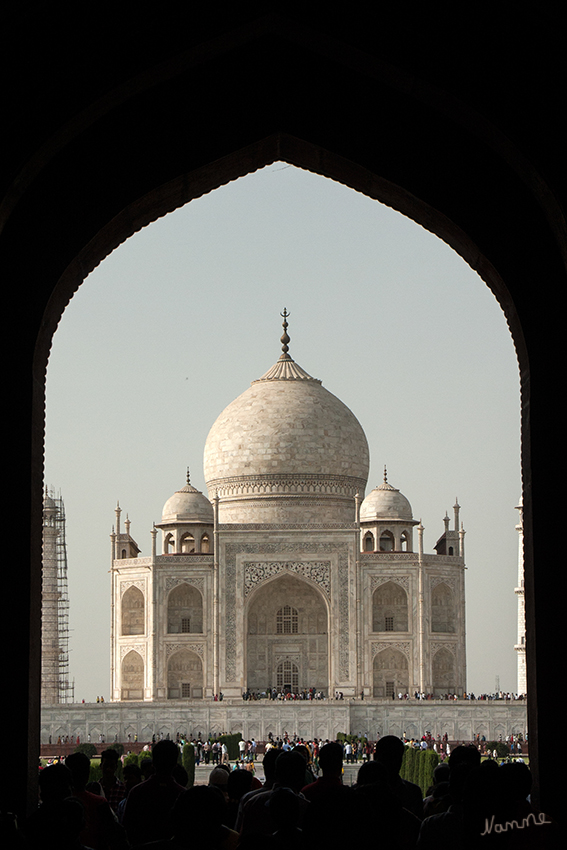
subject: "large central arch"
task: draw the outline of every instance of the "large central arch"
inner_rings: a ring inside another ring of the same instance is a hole
[[[329,615],[327,605],[320,591],[313,584],[286,572],[266,582],[256,589],[247,607],[246,622],[247,659],[246,682],[250,690],[261,692],[269,688],[285,693],[292,691],[296,693],[312,688],[327,695],[329,691]]]
[[[50,342],[64,307],[85,276],[117,245],[152,220],[215,187],[273,161],[282,160],[342,182],[401,211],[448,242],[488,283],[507,316],[520,362],[522,393],[522,446],[530,753],[536,781],[534,796],[546,812],[561,814],[559,769],[542,739],[553,735],[555,682],[542,671],[556,648],[562,615],[560,594],[549,594],[549,553],[533,546],[547,537],[549,495],[563,478],[556,467],[562,456],[562,423],[550,416],[550,386],[560,386],[563,328],[557,297],[567,290],[564,135],[556,116],[563,98],[563,31],[549,9],[516,11],[510,21],[509,9],[454,13],[445,22],[429,11],[381,10],[379,19],[360,12],[335,16],[262,14],[234,8],[221,19],[204,11],[187,26],[163,10],[138,11],[134,22],[127,11],[90,17],[76,40],[68,37],[67,11],[34,3],[8,9],[2,57],[11,83],[4,111],[6,124],[0,209],[0,265],[10,358],[4,386],[13,430],[24,449],[13,453],[7,487],[18,508],[21,538],[30,541],[29,557],[18,549],[18,577],[10,598],[19,649],[5,658],[5,678],[29,712],[14,720],[5,756],[14,769],[4,798],[10,811],[34,808],[39,721],[42,470],[44,386]],[[4,619],[4,645],[15,644],[11,621]],[[29,48],[22,63],[20,32],[25,32]],[[105,66],[100,65],[100,45],[105,45]],[[24,759],[20,747],[23,740],[29,743]],[[545,50],[530,52],[532,42]]]

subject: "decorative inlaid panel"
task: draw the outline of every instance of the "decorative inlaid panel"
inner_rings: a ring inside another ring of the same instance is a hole
[[[145,661],[146,657],[146,644],[120,644],[120,659],[122,660],[130,651],[134,651],[138,653]]]
[[[380,586],[390,581],[401,586],[409,595],[410,587],[410,575],[385,574],[375,575],[370,577],[371,585],[371,591],[372,593]]]
[[[165,643],[166,657],[167,660],[171,655],[180,650],[188,650],[198,655],[203,661],[204,653],[204,647],[203,643],[178,642],[178,643]]]
[[[167,577],[165,584],[165,588],[167,593],[175,587],[181,584],[187,584],[196,588],[203,594],[205,587],[205,579],[201,577]]]
[[[441,576],[430,576],[430,585],[431,591],[438,585],[443,583],[450,587],[453,592],[457,591],[456,590],[456,582],[455,578],[451,577]]]
[[[139,589],[143,592],[145,592],[145,580],[131,580],[129,581],[124,581],[120,582],[120,595],[122,596],[126,590],[133,586]]]
[[[246,596],[266,580],[283,572],[295,573],[309,579],[318,585],[329,598],[330,596],[330,561],[319,561],[315,562],[307,561],[275,561],[271,562],[248,562],[244,564],[244,592]]]
[[[395,641],[387,642],[383,641],[379,642],[373,641],[371,644],[371,655],[372,659],[381,652],[387,649],[396,649],[403,653],[409,662],[411,659],[411,652],[412,646],[411,641]]]
[[[443,648],[448,650],[454,656],[456,656],[456,643],[440,642],[430,642],[430,649],[432,658],[438,650]]]

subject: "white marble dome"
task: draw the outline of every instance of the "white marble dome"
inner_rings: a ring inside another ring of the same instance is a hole
[[[413,521],[412,508],[407,498],[397,489],[385,480],[382,484],[372,490],[364,500],[361,506],[360,516],[361,522],[370,521],[379,519]]]
[[[214,517],[213,507],[203,493],[188,483],[173,495],[165,503],[162,514],[162,523],[192,522],[212,525]]]
[[[357,492],[363,495],[368,475],[369,453],[366,437],[356,417],[340,400],[325,389],[319,380],[312,378],[285,353],[276,364],[223,411],[210,430],[204,450],[204,472],[210,499],[218,493],[220,521],[243,522],[345,522],[354,521],[354,497]]]

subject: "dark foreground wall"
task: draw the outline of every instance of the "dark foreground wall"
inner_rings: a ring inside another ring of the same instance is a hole
[[[320,14],[286,4],[232,4],[226,12],[189,3],[187,14],[166,3],[131,12],[125,6],[27,2],[6,4],[2,24],[3,133],[0,172],[0,271],[4,324],[3,408],[9,435],[4,453],[5,530],[10,544],[2,634],[3,658],[3,755],[12,772],[3,799],[19,813],[34,805],[39,732],[39,640],[44,379],[51,337],[66,303],[85,275],[134,230],[202,193],[272,161],[283,160],[336,179],[407,214],[451,244],[491,287],[506,313],[518,352],[522,386],[522,442],[530,747],[536,782],[534,797],[545,812],[561,817],[563,808],[553,748],[559,670],[553,663],[561,645],[563,614],[557,559],[564,458],[562,407],[566,237],[565,214],[564,34],[557,4],[538,3],[519,10],[461,3],[446,20],[429,7],[365,14],[358,9]]]

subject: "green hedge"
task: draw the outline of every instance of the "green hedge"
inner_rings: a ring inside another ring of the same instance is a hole
[[[504,742],[500,741],[491,741],[486,743],[486,751],[491,754],[491,756],[495,749],[498,758],[506,758],[510,753],[510,748],[508,744]]]
[[[96,755],[97,751],[96,745],[92,743],[81,743],[75,747],[75,752],[83,753],[88,756],[89,759],[91,759]]]
[[[228,751],[229,759],[234,760],[238,760],[240,752],[238,745],[243,736],[240,732],[231,734],[221,735],[215,738],[211,738],[210,741],[212,744],[215,740],[221,743],[221,744],[226,743]]]
[[[182,757],[182,764],[188,775],[187,789],[193,787],[195,778],[195,751],[193,746],[191,743],[187,743],[183,746]]]
[[[400,773],[401,778],[418,785],[421,789],[423,796],[425,796],[427,790],[433,783],[433,773],[435,768],[439,762],[439,754],[432,750],[420,750],[406,745]]]

